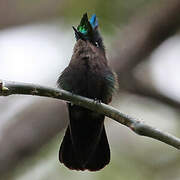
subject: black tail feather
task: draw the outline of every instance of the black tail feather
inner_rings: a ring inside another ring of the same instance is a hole
[[[103,125],[103,129],[101,137],[98,145],[95,152],[94,152],[92,157],[89,161],[86,166],[86,170],[87,169],[91,171],[96,171],[101,169],[105,167],[110,161],[110,150],[106,134],[104,126]]]
[[[76,158],[72,144],[72,142],[70,134],[70,130],[69,125],[68,127],[65,134],[64,138],[60,147],[59,154],[59,160],[61,163],[65,163],[63,164],[70,169],[83,170],[83,169],[76,159]]]
[[[64,165],[71,169],[80,170],[85,170],[87,169],[91,171],[96,171],[102,168],[109,163],[110,159],[110,151],[108,142],[104,126],[104,115],[94,115],[92,111],[76,106],[69,107],[70,123],[67,129],[62,143],[60,148],[59,155],[59,159],[61,163],[64,163]]]

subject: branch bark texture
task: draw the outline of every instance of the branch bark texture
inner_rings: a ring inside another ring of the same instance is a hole
[[[180,149],[180,139],[174,136],[167,133],[165,133],[157,129],[143,123],[131,117],[108,105],[101,103],[99,103],[91,99],[70,93],[70,92],[60,89],[53,88],[36,85],[34,84],[24,83],[5,81],[1,81],[0,84],[0,95],[3,96],[7,96],[15,94],[24,95],[32,95],[48,97],[65,100],[65,101],[69,101],[75,104],[89,109],[96,112],[103,114],[112,119],[128,127],[132,130],[137,134],[143,136],[151,137],[152,138],[160,141],[172,146],[178,149]]]

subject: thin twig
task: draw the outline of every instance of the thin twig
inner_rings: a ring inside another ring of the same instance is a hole
[[[116,109],[108,105],[101,103],[99,103],[91,99],[70,93],[70,92],[60,89],[53,88],[36,85],[34,84],[24,83],[5,81],[1,81],[0,84],[1,89],[0,92],[0,96],[6,96],[15,94],[24,95],[32,95],[48,97],[70,101],[77,105],[87,108],[91,110],[105,115],[124,125],[128,127],[132,130],[139,135],[150,137],[157,140],[161,141],[174,147],[178,149],[180,149],[180,139],[167,133],[165,133],[157,129],[143,123],[125,114],[120,112]]]

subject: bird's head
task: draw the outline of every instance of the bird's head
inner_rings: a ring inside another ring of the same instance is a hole
[[[73,31],[74,29],[75,33],[76,40],[83,39],[81,40],[86,40],[90,42],[96,46],[98,47],[100,46],[99,41],[100,38],[102,42],[102,39],[99,34],[98,29],[98,23],[95,13],[90,19],[89,21],[88,18],[87,13],[85,13],[82,18],[79,25],[78,24],[77,30],[73,25]]]

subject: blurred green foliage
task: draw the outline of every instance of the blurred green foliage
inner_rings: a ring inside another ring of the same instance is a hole
[[[93,0],[89,1],[79,0],[78,1],[74,0],[69,0],[68,2],[63,4],[64,8],[63,7],[63,12],[61,9],[61,14],[65,16],[66,21],[70,23],[74,22],[74,20],[79,20],[83,13],[87,12],[90,16],[95,13],[100,20],[99,21],[100,25],[102,26],[105,31],[112,31],[114,26],[119,26],[127,23],[130,18],[140,9],[142,10],[144,6],[151,3],[156,0],[133,0],[135,1],[129,0],[125,0],[127,1],[121,0],[111,0],[113,1],[105,0]]]

